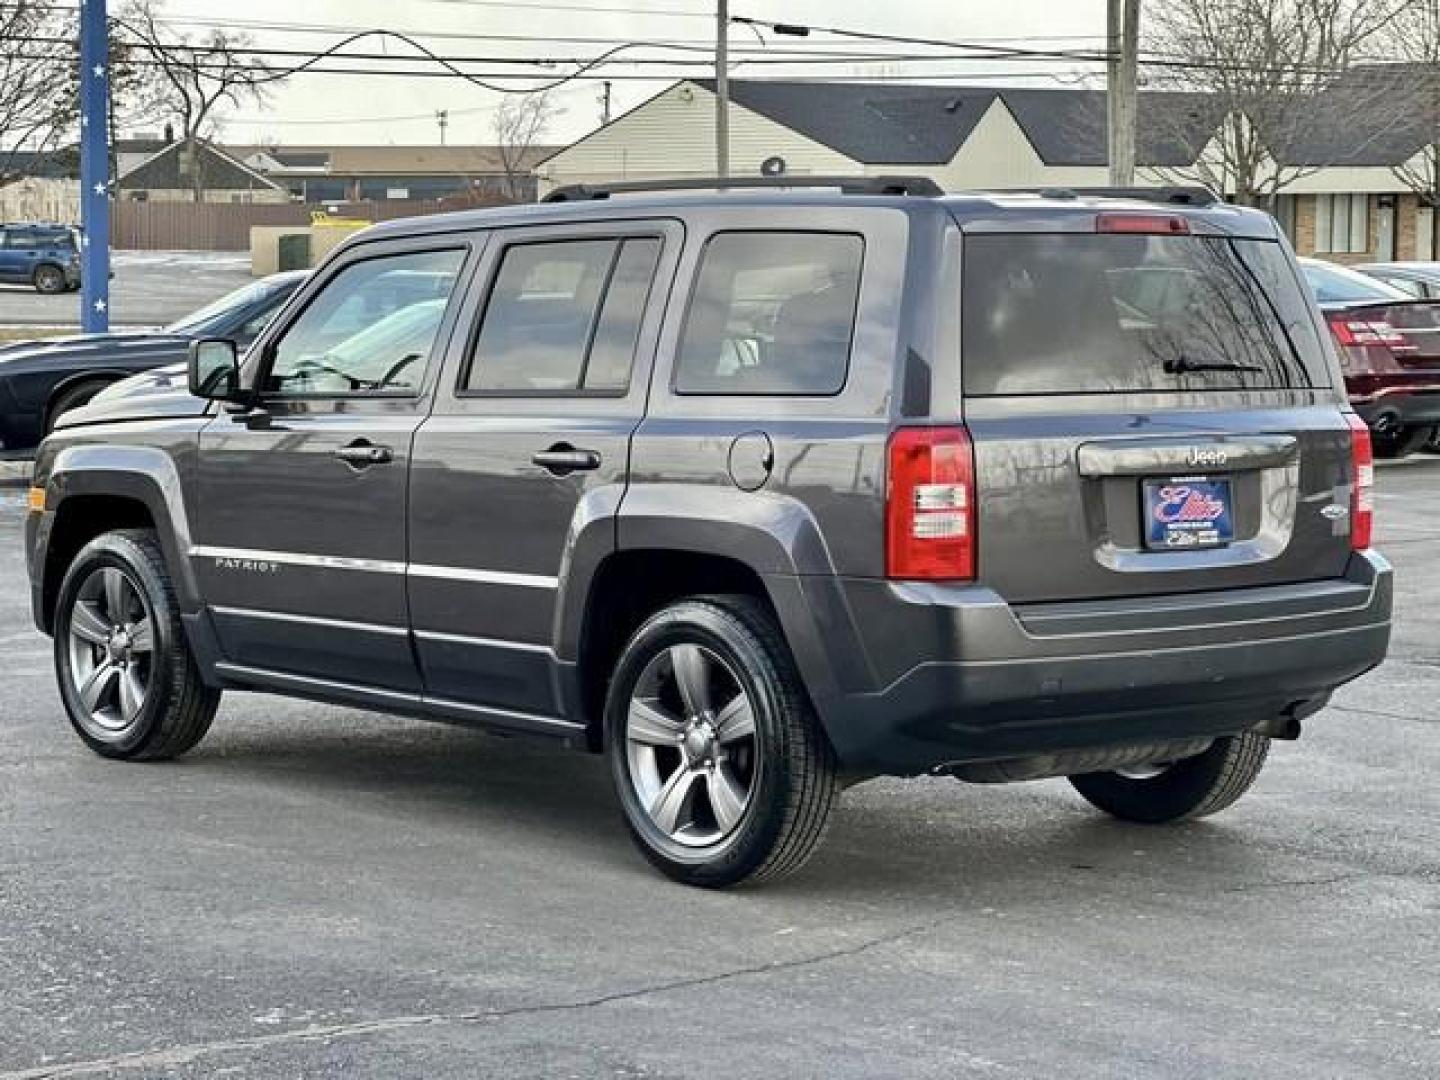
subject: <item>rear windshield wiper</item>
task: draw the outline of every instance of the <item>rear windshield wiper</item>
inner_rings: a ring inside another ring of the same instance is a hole
[[[1163,363],[1163,369],[1167,374],[1178,375],[1190,373],[1219,371],[1234,372],[1250,372],[1259,373],[1264,370],[1259,366],[1234,362],[1200,362],[1192,361],[1183,356],[1167,358]]]

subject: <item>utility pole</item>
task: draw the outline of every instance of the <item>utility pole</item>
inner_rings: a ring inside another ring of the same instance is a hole
[[[715,51],[716,117],[715,133],[716,137],[716,175],[723,178],[729,176],[729,147],[728,112],[729,98],[728,75],[728,29],[729,21],[728,0],[717,0],[716,46]]]
[[[435,115],[437,120],[440,136],[440,146],[446,145],[446,131],[449,123],[448,116],[448,110],[437,110]]]
[[[1112,186],[1124,187],[1133,186],[1135,179],[1136,153],[1138,46],[1139,40],[1140,0],[1107,0],[1107,114],[1109,181]]]
[[[109,329],[110,235],[109,131],[108,114],[110,76],[106,0],[81,0],[80,21],[81,182],[82,196],[82,264],[81,325],[86,333],[104,333]]]

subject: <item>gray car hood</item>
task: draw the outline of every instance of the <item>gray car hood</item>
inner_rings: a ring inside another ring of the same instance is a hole
[[[61,429],[107,422],[203,416],[210,403],[189,393],[186,364],[176,364],[148,371],[119,381],[105,388],[86,405],[63,415],[56,426]]]

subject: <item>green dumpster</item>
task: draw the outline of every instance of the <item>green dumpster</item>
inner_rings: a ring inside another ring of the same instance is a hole
[[[304,269],[310,267],[311,236],[307,233],[283,234],[278,241],[277,269],[283,271]]]

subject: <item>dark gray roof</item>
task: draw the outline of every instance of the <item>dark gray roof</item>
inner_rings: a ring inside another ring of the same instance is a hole
[[[891,86],[857,83],[730,80],[732,101],[801,133],[857,161],[869,163],[930,164],[949,161],[996,96],[996,90],[942,86]],[[713,81],[697,80],[698,84],[713,90]]]
[[[939,85],[895,86],[860,83],[731,80],[732,100],[864,164],[931,165],[948,163],[995,100],[1003,101],[1043,161],[1050,165],[1102,165],[1106,162],[1105,99],[1104,91],[1066,88],[964,87]],[[1139,112],[1139,159],[1142,164],[1169,165],[1189,164],[1212,135],[1218,118],[1199,95],[1175,93],[1142,93]],[[714,89],[711,80],[696,80],[707,89]]]
[[[1297,166],[1400,166],[1420,150],[1438,139],[1435,102],[1440,99],[1440,70],[1426,64],[1388,64],[1358,66],[1340,77],[1329,88],[1294,103],[1302,118],[1291,126],[1281,122],[1267,140],[1283,162]]]
[[[79,162],[78,147],[62,147],[44,151],[13,150],[0,152],[0,179],[8,181],[20,178],[79,178]]]
[[[177,141],[118,178],[117,187],[127,190],[183,190],[191,187],[191,178],[181,172],[181,154],[185,145],[183,141]],[[202,141],[198,146],[204,189],[209,190],[245,191],[250,190],[285,190],[277,184]]]
[[[287,168],[327,168],[330,163],[330,155],[326,152],[310,152],[278,150],[266,151],[277,164]]]
[[[1107,162],[1105,91],[1079,88],[882,85],[867,83],[730,80],[732,100],[862,164],[933,165],[948,163],[992,103],[1001,100],[1045,164],[1053,166],[1102,166]],[[1402,104],[1415,101],[1415,79],[1430,80],[1440,100],[1440,71],[1394,65],[1353,70],[1329,89],[1295,104],[1307,115],[1334,118],[1277,126],[1289,130],[1269,133],[1269,142],[1278,158],[1289,165],[1395,165],[1408,159],[1420,148],[1436,139],[1432,111]],[[1137,160],[1140,165],[1177,166],[1191,164],[1216,133],[1223,119],[1221,102],[1202,93],[1150,91],[1139,94]],[[699,86],[714,90],[711,80],[695,80]]]
[[[1108,159],[1106,131],[1107,95],[1101,90],[1045,88],[1006,88],[997,92],[1043,161],[1050,166],[1104,166]],[[1177,166],[1192,164],[1213,135],[1220,120],[1219,112],[1200,94],[1151,92],[1139,94],[1137,106],[1137,162],[1142,165]]]

